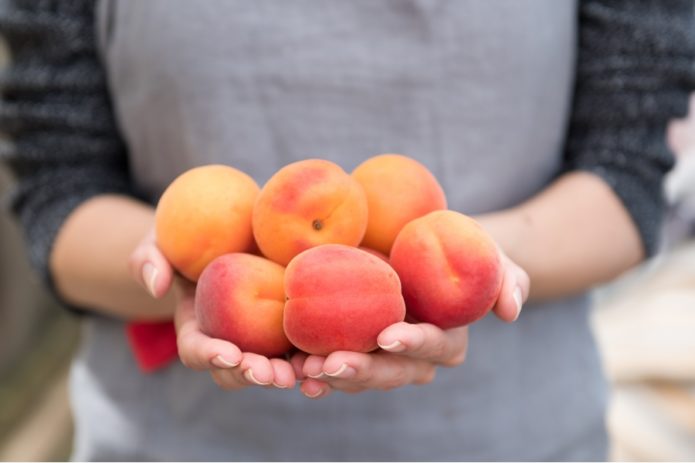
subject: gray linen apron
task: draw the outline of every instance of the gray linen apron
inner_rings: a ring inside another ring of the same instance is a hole
[[[576,5],[570,0],[509,1],[367,0],[141,1],[101,1],[97,21],[102,52],[121,129],[130,150],[132,176],[153,201],[179,172],[204,163],[227,163],[248,172],[261,184],[282,165],[311,156],[333,160],[349,171],[369,156],[384,152],[403,152],[424,162],[442,182],[452,209],[472,214],[513,206],[544,187],[558,170],[571,97],[576,41]],[[471,327],[469,358],[461,368],[441,369],[431,385],[355,395],[335,394],[319,402],[306,399],[297,391],[252,388],[238,392],[221,392],[206,373],[189,371],[178,363],[148,376],[137,370],[120,322],[96,316],[85,320],[83,344],[71,375],[76,424],[75,459],[254,460],[580,460],[605,459],[606,441],[603,417],[606,391],[595,346],[588,327],[586,296],[542,305],[527,305],[519,321],[508,326],[491,315]]]

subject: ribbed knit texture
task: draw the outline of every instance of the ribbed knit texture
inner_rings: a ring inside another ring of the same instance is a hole
[[[19,180],[11,196],[11,206],[24,228],[31,260],[51,287],[48,259],[58,230],[71,211],[88,198],[104,193],[134,194],[129,178],[126,152],[115,123],[103,71],[96,52],[93,0],[17,0],[0,3],[0,32],[9,44],[13,62],[0,78],[0,131],[9,135],[11,141],[1,145],[0,156]],[[688,95],[694,84],[695,30],[691,0],[666,1],[594,0],[580,3],[580,30],[576,93],[570,123],[565,162],[566,168],[588,170],[602,176],[619,195],[638,228],[648,254],[655,252],[663,206],[660,183],[674,160],[665,143],[665,126],[669,119],[685,115]]]
[[[590,171],[600,176],[615,190],[638,227],[647,255],[652,255],[657,250],[664,205],[662,178],[675,161],[666,143],[666,127],[669,120],[687,114],[688,95],[695,85],[695,26],[692,0],[592,0],[581,3],[579,50],[574,104],[566,150],[566,168]]]

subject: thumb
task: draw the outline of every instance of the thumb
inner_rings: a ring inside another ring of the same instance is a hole
[[[503,280],[501,290],[493,310],[498,317],[507,322],[513,322],[518,318],[523,304],[528,298],[530,287],[530,279],[528,275],[524,270],[505,255],[502,255],[503,271]]]
[[[161,298],[168,292],[172,284],[174,272],[172,267],[156,245],[155,238],[154,228],[152,228],[139,244],[130,256],[128,262],[129,269],[132,277],[137,282],[155,298]]]

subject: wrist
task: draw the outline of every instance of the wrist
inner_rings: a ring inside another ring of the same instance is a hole
[[[474,219],[479,222],[484,229],[488,232],[497,243],[505,254],[517,263],[522,258],[521,253],[524,248],[524,244],[528,245],[527,232],[530,227],[531,217],[518,207],[513,208],[474,216]]]

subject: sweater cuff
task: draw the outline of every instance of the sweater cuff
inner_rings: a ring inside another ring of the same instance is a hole
[[[579,166],[578,170],[593,173],[605,181],[613,190],[623,204],[639,233],[646,258],[654,256],[659,250],[662,221],[664,216],[664,206],[665,202],[661,190],[638,180],[630,172],[608,169],[600,165],[593,166]]]

